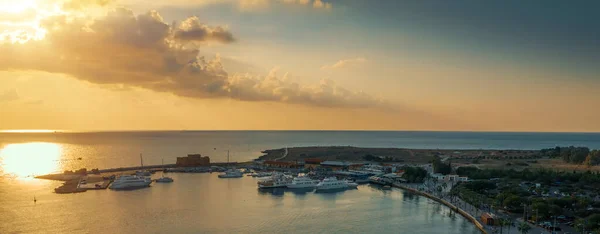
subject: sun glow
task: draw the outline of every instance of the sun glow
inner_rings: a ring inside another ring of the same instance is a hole
[[[59,162],[62,155],[62,148],[59,144],[38,142],[30,142],[32,143],[12,144],[7,145],[2,149],[0,149],[0,175],[11,175],[20,178],[25,178],[30,176],[46,174],[58,171],[59,169]]]
[[[58,132],[57,130],[39,129],[15,129],[13,130],[0,130],[0,133],[47,133]]]
[[[35,0],[0,0],[0,12],[19,13],[24,11],[28,9],[35,8],[37,5]]]

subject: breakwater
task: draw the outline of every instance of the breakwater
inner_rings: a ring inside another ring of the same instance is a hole
[[[482,233],[487,234],[487,232],[484,227],[477,219],[467,212],[444,200],[428,193],[411,188],[397,183],[393,183],[393,186],[399,188],[403,189],[416,194],[419,195],[423,196],[443,204],[453,210],[457,212],[474,224]]]

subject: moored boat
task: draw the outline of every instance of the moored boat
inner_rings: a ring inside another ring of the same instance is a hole
[[[292,182],[292,178],[289,176],[279,173],[274,173],[270,178],[257,182],[259,188],[282,188],[286,187]]]
[[[146,177],[142,177],[127,175],[123,175],[119,177],[110,185],[109,189],[119,190],[149,187],[151,183],[152,182],[150,178]]]
[[[316,187],[316,191],[335,190],[343,189],[347,189],[349,187],[347,182],[343,180],[339,180],[338,181],[336,177],[329,177],[324,179],[319,183],[318,183]]]
[[[230,169],[221,174],[217,176],[220,178],[239,178],[243,177],[243,173],[241,171],[234,169]]]
[[[298,176],[300,177],[295,177],[290,184],[287,185],[288,188],[293,189],[306,189],[310,188],[311,189],[316,187],[319,182],[318,180],[314,180],[309,178],[310,177],[302,176]]]

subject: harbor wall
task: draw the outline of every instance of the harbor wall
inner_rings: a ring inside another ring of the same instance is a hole
[[[403,189],[416,194],[419,195],[426,197],[433,200],[445,205],[446,206],[462,215],[462,216],[466,218],[474,224],[482,233],[487,234],[487,231],[486,231],[484,226],[474,217],[470,214],[463,210],[444,200],[428,193],[420,191],[417,190],[397,183],[393,183],[393,186],[396,187]]]

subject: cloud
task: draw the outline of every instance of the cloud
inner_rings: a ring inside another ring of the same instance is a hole
[[[320,0],[315,0],[313,3],[313,7],[319,9],[319,8],[330,9],[332,8],[332,4],[330,3],[325,3]]]
[[[67,1],[63,3],[62,8],[65,10],[78,10],[86,8],[92,6],[98,6],[103,7],[108,5],[112,3],[114,1],[112,0],[70,0],[72,1]]]
[[[363,63],[367,61],[366,59],[361,57],[356,57],[358,58],[346,59],[340,60],[334,64],[330,65],[326,65],[321,67],[322,70],[331,69],[338,69],[343,68],[352,64],[354,64]]]
[[[386,100],[375,97],[361,91],[351,91],[336,84],[333,80],[327,79],[322,79],[319,85],[302,85],[292,81],[288,72],[282,77],[277,76],[277,69],[273,69],[269,74],[263,77],[244,74],[239,74],[233,75],[230,79],[230,94],[232,98],[243,100],[268,101],[273,101],[289,103],[299,103],[317,106],[332,107],[368,107],[383,106],[387,105]]]
[[[20,97],[16,89],[10,89],[6,90],[2,91],[4,92],[0,92],[0,102],[6,102],[15,101],[20,99]]]
[[[234,42],[232,34],[220,26],[212,27],[201,24],[195,16],[178,23],[166,24],[158,12],[154,11],[136,15],[130,9],[118,8],[97,19],[81,18],[70,18],[64,15],[48,18],[42,21],[41,26],[47,31],[44,40],[30,40],[24,43],[0,44],[0,70],[36,70],[64,74],[93,83],[111,87],[137,87],[192,98],[229,98],[244,101],[268,101],[332,107],[368,107],[384,105],[385,101],[362,92],[349,90],[325,79],[319,85],[303,85],[291,81],[289,74],[279,78],[274,71],[265,76],[245,74],[230,74],[224,67],[219,56],[208,60],[198,54],[203,43],[188,43],[216,40],[225,44]]]
[[[35,20],[35,19],[37,15],[37,10],[33,8],[28,8],[24,10],[17,12],[3,12],[1,8],[0,11],[0,23],[11,23],[26,22]]]
[[[198,18],[194,16],[187,19],[181,22],[178,27],[174,29],[174,38],[176,39],[190,41],[203,41],[212,40],[227,43],[233,42],[234,40],[233,36],[228,30],[224,28],[219,26],[215,27],[210,27],[206,25],[202,24]]]

